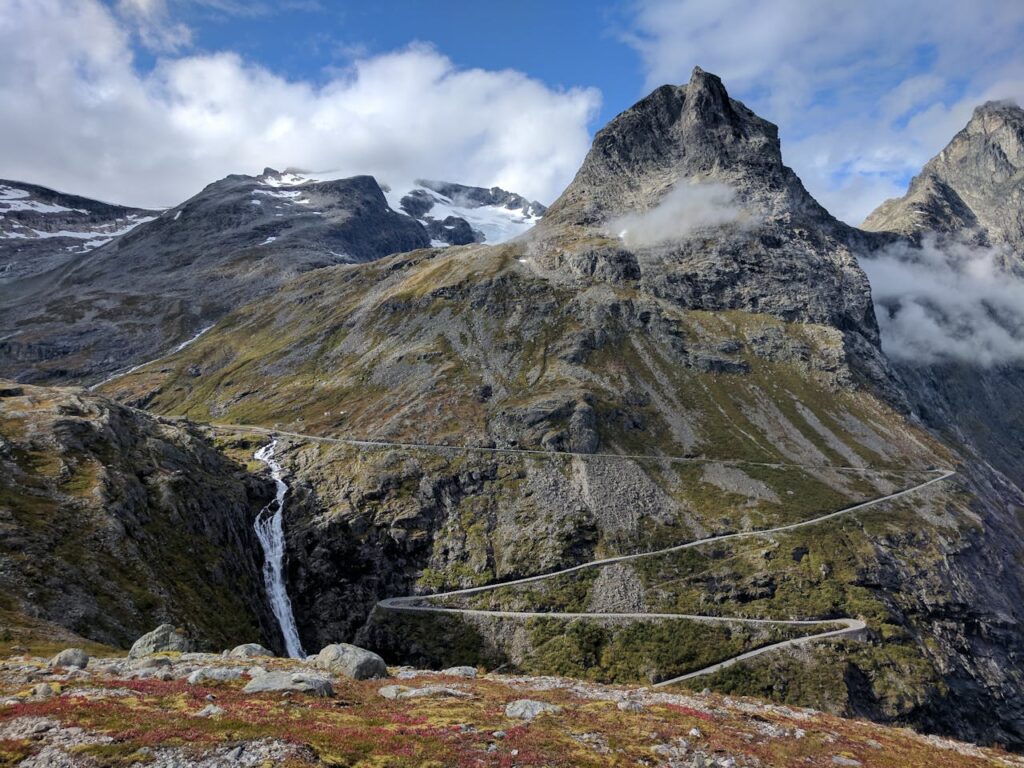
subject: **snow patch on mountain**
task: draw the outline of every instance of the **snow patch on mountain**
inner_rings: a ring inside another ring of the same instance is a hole
[[[471,199],[445,195],[420,183],[412,185],[381,185],[391,210],[414,217],[428,228],[435,241],[448,243],[436,237],[438,227],[450,231],[457,228],[447,223],[448,217],[465,221],[475,234],[474,240],[491,244],[502,243],[529,231],[542,217],[535,214],[529,204],[516,208],[493,204],[482,205]]]

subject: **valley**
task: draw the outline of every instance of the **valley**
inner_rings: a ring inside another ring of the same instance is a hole
[[[1020,189],[1024,160],[1009,150],[1024,132],[1024,109],[981,106],[949,155],[1002,159],[1011,167],[990,195],[985,175],[931,162],[903,202],[888,202],[861,229],[846,225],[818,204],[783,160],[777,128],[728,95],[720,79],[697,67],[686,85],[660,87],[601,129],[572,184],[547,208],[506,190],[427,181],[393,189],[369,176],[325,180],[291,171],[228,177],[113,240],[0,286],[1,607],[10,640],[29,654],[66,638],[120,649],[160,622],[181,628],[205,654],[256,640],[283,657],[265,663],[301,675],[318,649],[354,642],[415,679],[427,670],[470,668],[488,678],[425,715],[451,725],[461,698],[491,702],[499,688],[543,685],[545,690],[634,691],[646,706],[734,706],[733,695],[768,700],[767,712],[806,708],[1018,751],[1024,747],[1024,638],[1018,630],[1024,595],[1024,495],[1017,461],[1015,366],[900,358],[889,334],[907,304],[877,298],[866,274],[879,259],[913,262],[937,231],[1004,248],[1005,280],[1019,271],[1019,233],[991,209],[1005,188]],[[130,694],[148,707],[191,693],[170,678]],[[345,692],[377,724],[376,689],[356,685]],[[23,697],[13,704],[24,717],[51,717],[53,705]],[[215,688],[235,717],[251,710],[231,685]]]

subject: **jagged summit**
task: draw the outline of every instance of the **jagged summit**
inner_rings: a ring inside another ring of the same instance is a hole
[[[531,234],[532,253],[537,262],[553,272],[593,275],[633,276],[651,292],[680,306],[710,310],[739,309],[768,313],[785,320],[826,324],[848,333],[862,358],[874,358],[878,338],[868,282],[856,257],[877,247],[878,236],[867,235],[835,219],[810,195],[794,172],[783,163],[777,127],[729,96],[720,78],[697,67],[686,85],[663,85],[609,122],[598,134],[576,177]],[[873,359],[871,378],[878,379],[884,365]]]
[[[762,208],[770,215],[807,209],[819,217],[831,217],[811,198],[793,172],[783,164],[777,127],[729,96],[720,78],[696,66],[687,85],[664,85],[615,118],[596,135],[593,145],[575,179],[549,210],[546,219],[548,225],[563,223],[594,225],[626,212],[646,210],[659,202],[681,180],[716,181],[732,185],[745,202]]]
[[[1006,245],[1019,253],[1024,252],[1024,109],[1009,101],[989,101],[976,108],[969,122],[940,153],[930,160],[911,182],[907,194],[902,198],[887,200],[868,216],[863,225],[868,230],[893,232],[919,238],[924,232],[956,233],[979,244]]]

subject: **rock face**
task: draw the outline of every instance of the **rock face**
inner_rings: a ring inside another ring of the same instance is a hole
[[[824,324],[842,331],[849,365],[899,402],[899,395],[877,347],[878,333],[868,282],[856,258],[886,241],[839,222],[812,198],[793,171],[783,164],[777,127],[729,96],[719,78],[697,68],[686,86],[663,86],[610,122],[595,137],[594,144],[572,183],[550,208],[534,234],[537,261],[575,276],[640,283],[651,294],[686,307],[713,311],[742,310],[771,314],[784,320]]]
[[[994,278],[1008,285],[1024,286],[1024,108],[1004,102],[989,102],[977,108],[969,122],[936,157],[932,158],[912,181],[905,197],[887,201],[868,217],[863,227],[900,235],[917,244],[930,237],[929,250],[945,256],[952,270],[965,247],[983,249],[991,255],[999,273]],[[896,363],[917,411],[928,424],[954,442],[967,445],[1019,485],[1024,484],[1024,365],[1019,358],[1004,358],[993,364],[973,363],[951,357],[937,361],[900,360]],[[1024,338],[1019,329],[1020,316],[1011,316],[1000,322],[1000,309],[989,310],[999,328],[993,328],[1024,350]],[[943,308],[939,305],[931,322],[942,323]],[[906,251],[907,258],[914,258],[917,251],[913,247]],[[953,337],[964,331],[955,327],[947,332]]]
[[[0,179],[0,284],[24,279],[62,266],[78,254],[87,253],[130,231],[135,227],[157,217],[160,212],[109,204],[74,195],[65,194],[45,187]]]
[[[931,159],[911,182],[908,192],[903,198],[888,200],[868,216],[863,225],[867,230],[893,232],[916,238],[926,233],[960,234],[979,244],[1009,246],[1017,255],[1024,254],[1024,108],[1008,102],[987,102],[976,109],[970,121],[937,156]]]
[[[161,652],[173,652],[184,653],[191,650],[192,644],[186,635],[180,632],[172,624],[162,624],[152,631],[142,636],[133,644],[129,652],[129,658],[134,659]]]
[[[387,667],[383,659],[377,654],[353,645],[343,643],[325,646],[313,660],[314,665],[338,675],[357,680],[376,679],[388,677]]]
[[[219,452],[191,426],[160,420],[86,393],[29,386],[5,388],[18,394],[0,398],[0,605],[13,617],[53,622],[91,640],[124,647],[161,622],[171,621],[203,644],[223,647],[246,637],[276,638],[276,631],[264,603],[258,544],[251,528],[252,518],[273,493],[269,483],[253,476]],[[173,625],[160,632],[163,641],[173,637]]]

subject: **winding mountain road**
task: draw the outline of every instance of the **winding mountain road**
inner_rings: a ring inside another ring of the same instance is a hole
[[[382,610],[511,618],[616,619],[636,620],[679,619],[708,623],[725,623],[766,626],[823,627],[823,631],[766,645],[685,674],[658,682],[654,687],[663,687],[715,672],[737,663],[777,649],[797,647],[828,638],[856,635],[866,629],[865,621],[849,617],[826,619],[783,620],[668,613],[619,613],[501,611],[435,606],[426,601],[483,593],[500,588],[535,583],[584,570],[658,556],[718,542],[765,537],[815,525],[909,495],[955,475],[953,470],[924,470],[933,472],[934,476],[909,488],[812,518],[771,528],[716,535],[653,551],[602,558],[551,572],[482,586],[420,596],[414,595],[381,599],[376,606]],[[812,468],[864,472],[879,471],[869,467],[794,464],[635,454],[580,454],[527,449],[454,446],[432,443],[416,443],[320,436],[250,425],[208,423],[203,425],[214,430],[257,433],[275,437],[288,437],[299,440],[351,446],[437,450],[594,458],[737,464],[777,467]]]
[[[728,623],[752,625],[813,626],[842,626],[817,633],[766,645],[692,672],[656,683],[654,687],[666,686],[723,669],[736,663],[776,649],[799,646],[827,638],[855,635],[867,628],[864,621],[850,617],[826,619],[787,620],[663,613],[601,613],[498,611],[442,607],[426,604],[430,600],[477,594],[499,588],[533,583],[584,570],[667,554],[704,545],[709,543],[770,536],[821,523],[911,494],[953,476],[956,472],[949,470],[936,470],[936,476],[909,488],[806,520],[771,528],[712,536],[653,551],[605,558],[538,575],[476,587],[437,593],[427,596],[411,596],[388,598],[379,601],[377,606],[384,610],[522,618],[575,618],[644,620],[655,619],[683,619],[708,623]]]

